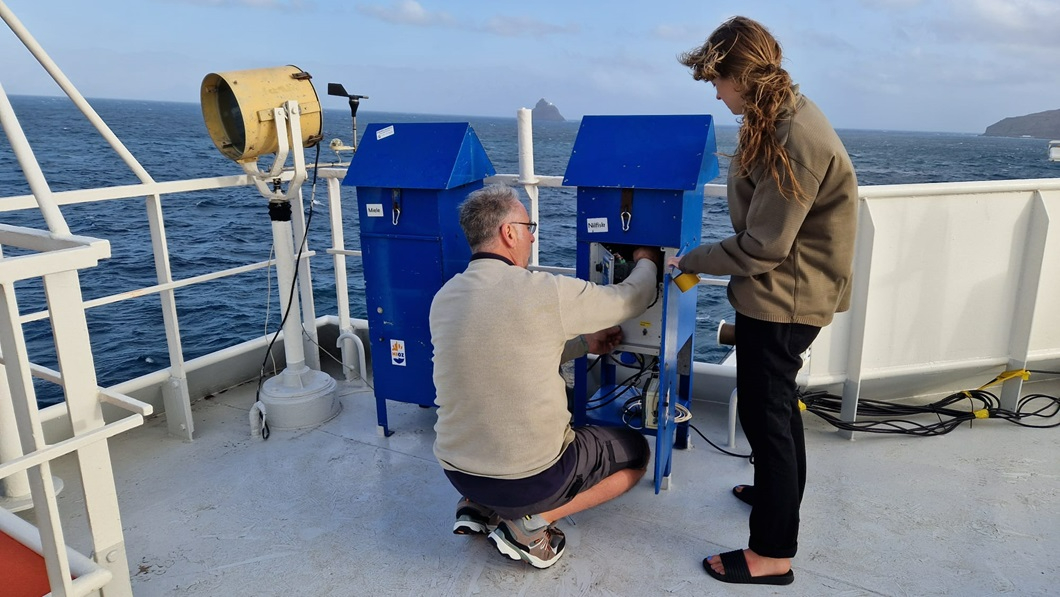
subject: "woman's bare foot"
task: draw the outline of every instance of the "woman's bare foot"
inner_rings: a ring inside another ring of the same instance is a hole
[[[742,551],[749,571],[752,577],[771,576],[786,574],[791,568],[791,562],[790,558],[772,558],[759,555],[749,548]],[[719,555],[713,555],[708,557],[708,561],[712,569],[719,574],[724,575],[725,572]]]

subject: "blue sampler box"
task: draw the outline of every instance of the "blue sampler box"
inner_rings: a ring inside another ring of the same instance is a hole
[[[582,120],[564,178],[564,185],[577,186],[577,277],[604,284],[621,281],[614,276],[620,263],[630,261],[635,247],[650,246],[661,249],[665,258],[683,254],[701,242],[704,185],[719,175],[713,119],[708,115],[585,116]],[[661,272],[657,302],[638,318],[622,324],[624,339],[620,350],[636,353],[642,374],[652,380],[636,387],[617,381],[615,361],[605,356],[600,367],[600,389],[589,394],[588,359],[579,359],[575,366],[574,424],[633,425],[638,420],[643,433],[656,436],[655,480],[656,492],[669,481],[672,448],[687,446],[687,423],[676,424],[677,406],[689,408],[691,392],[691,353],[695,326],[696,288],[683,293],[671,282],[669,272]],[[629,405],[639,401],[641,411],[635,417]]]
[[[467,123],[378,123],[367,126],[342,185],[356,187],[375,393],[379,426],[389,436],[385,400],[392,400],[429,406],[434,405],[433,356],[428,319],[432,297],[449,278],[465,269],[470,258],[470,249],[458,219],[458,207],[469,193],[483,186],[483,179],[496,172],[472,127]]]

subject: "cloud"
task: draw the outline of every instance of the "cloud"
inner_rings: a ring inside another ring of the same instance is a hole
[[[981,44],[985,42],[1008,47],[1060,48],[1060,36],[1056,36],[1056,26],[1060,21],[1060,4],[1052,0],[959,0],[951,0],[951,13],[947,19],[939,21],[938,28],[943,38],[953,41]]]
[[[432,12],[427,10],[418,2],[414,0],[401,0],[388,6],[357,4],[357,11],[365,15],[393,24],[427,27],[436,26],[453,26],[456,22],[452,16],[444,12]]]

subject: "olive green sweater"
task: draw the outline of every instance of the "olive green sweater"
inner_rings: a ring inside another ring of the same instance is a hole
[[[564,381],[559,372],[560,362],[585,355],[585,347],[576,337],[616,325],[645,311],[656,297],[656,265],[649,260],[639,260],[629,277],[620,284],[601,286],[576,278],[532,271],[490,258],[473,259],[466,270],[446,282],[433,299],[429,316],[432,341],[437,410],[435,454],[443,468],[486,477],[514,479],[530,477],[554,465],[573,438]]]
[[[834,314],[849,309],[856,225],[858,190],[854,169],[844,146],[824,115],[814,103],[797,93],[795,114],[778,122],[776,134],[788,152],[796,177],[806,198],[798,201],[782,197],[776,184],[764,167],[755,168],[748,177],[738,177],[735,165],[730,165],[727,186],[728,207],[735,234],[718,242],[697,247],[681,258],[679,267],[683,272],[729,275],[728,295],[734,310],[746,316],[775,323],[799,323],[822,327],[830,323]]]

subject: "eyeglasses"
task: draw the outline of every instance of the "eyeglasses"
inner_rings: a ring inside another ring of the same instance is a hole
[[[538,226],[537,222],[509,222],[509,224],[519,224],[524,225],[528,227],[531,234],[535,234]]]

